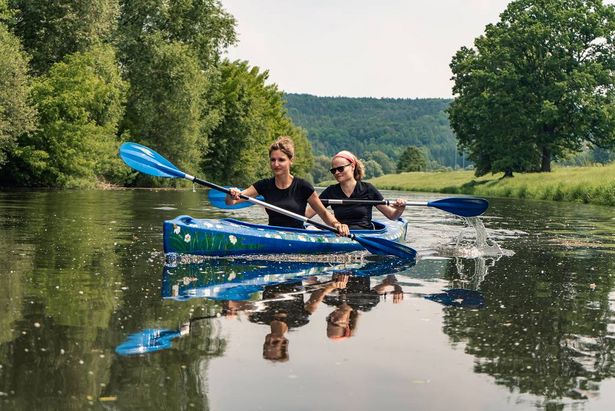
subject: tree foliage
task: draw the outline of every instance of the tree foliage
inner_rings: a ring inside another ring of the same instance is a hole
[[[372,160],[378,164],[381,168],[383,174],[390,174],[396,172],[396,163],[388,156],[383,152],[379,150],[375,150],[377,151],[368,152],[364,155],[367,161]]]
[[[113,35],[119,11],[118,0],[82,0],[78,1],[70,0],[9,0],[9,5],[17,11],[13,29],[22,40],[26,50],[32,55],[32,67],[36,73],[42,74],[48,70],[53,64],[60,61],[67,55],[80,51],[84,51],[96,44],[109,41]]]
[[[208,98],[212,93],[212,83],[217,77],[217,59],[222,49],[235,41],[234,19],[223,10],[217,0],[187,0],[172,2],[154,2],[146,0],[132,1],[123,1],[119,33],[119,46],[121,59],[131,86],[125,117],[122,127],[136,141],[147,145],[172,159],[181,168],[196,173],[208,144],[208,136],[217,123],[219,115],[210,105]]]
[[[615,144],[615,8],[598,0],[517,0],[510,3],[497,24],[487,26],[484,34],[475,40],[473,48],[460,48],[451,63],[455,83],[453,91],[456,96],[448,111],[452,127],[458,136],[461,148],[468,150],[470,160],[474,161],[477,175],[502,171],[509,175],[514,171],[550,171],[551,160],[561,158],[571,151],[580,151],[586,143],[607,148]]]
[[[306,177],[312,165],[311,150],[304,132],[293,125],[286,113],[283,96],[276,85],[267,85],[268,71],[260,72],[258,67],[250,67],[246,61],[225,61],[220,66],[221,82],[215,98],[216,104],[220,111],[220,122],[213,131],[210,140],[207,154],[204,158],[203,167],[210,178],[226,183],[249,185],[256,180],[270,175],[268,165],[268,147],[279,135],[288,135],[294,140],[296,152],[292,172]]]
[[[366,179],[378,177],[383,175],[384,173],[382,168],[379,163],[372,159],[369,159],[364,161],[365,171],[365,177]]]
[[[397,173],[406,172],[422,171],[425,170],[427,164],[424,152],[419,148],[415,146],[408,146],[401,155],[397,164]]]
[[[19,40],[7,30],[4,24],[0,23],[0,68],[0,171],[7,158],[7,154],[13,150],[19,136],[34,129],[36,123],[35,110],[28,101],[31,85],[31,79],[28,73],[28,58],[22,49]]]
[[[126,85],[121,78],[113,50],[107,46],[97,46],[86,52],[80,52],[67,56],[65,61],[54,64],[47,74],[37,79],[33,87],[32,98],[36,102],[40,120],[38,130],[22,136],[14,153],[10,177],[19,184],[66,187],[92,185],[98,180],[116,177],[119,163],[117,156],[118,143],[116,139],[117,125],[123,113]]]
[[[307,130],[314,152],[318,155],[331,156],[341,150],[350,150],[360,158],[368,158],[370,152],[382,152],[395,163],[406,146],[413,145],[426,148],[431,158],[443,166],[455,167],[461,164],[460,159],[456,155],[456,141],[445,112],[450,103],[448,99],[413,99],[326,97],[320,97],[303,94],[287,94],[287,109],[294,122]]]

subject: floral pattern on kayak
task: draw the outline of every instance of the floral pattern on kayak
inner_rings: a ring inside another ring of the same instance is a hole
[[[259,250],[258,244],[245,245],[241,237],[237,237],[226,233],[217,233],[205,232],[194,230],[186,230],[182,231],[182,227],[174,224],[173,229],[174,234],[170,238],[170,242],[173,249],[181,253],[189,253],[200,250],[208,250],[227,251],[231,252],[237,250]]]

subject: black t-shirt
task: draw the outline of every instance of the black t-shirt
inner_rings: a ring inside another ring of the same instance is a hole
[[[342,223],[346,224],[352,229],[372,229],[372,205],[353,204],[351,205],[332,205],[333,212],[337,220]],[[382,194],[371,184],[366,182],[358,181],[350,198],[342,190],[340,184],[333,185],[326,188],[320,195],[320,199],[338,199],[383,200]]]
[[[305,214],[308,199],[314,191],[313,186],[308,182],[295,176],[290,186],[285,189],[279,189],[275,184],[275,178],[272,178],[260,180],[253,184],[257,192],[264,197],[265,201],[269,203],[302,216]],[[288,227],[303,228],[303,222],[268,209],[266,211],[269,216],[269,225]]]

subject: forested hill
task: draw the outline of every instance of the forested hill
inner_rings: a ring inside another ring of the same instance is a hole
[[[456,140],[444,110],[450,105],[451,99],[414,99],[321,97],[305,94],[286,94],[287,109],[294,123],[306,129],[315,155],[325,155],[330,156],[342,149],[349,149],[361,158],[369,157],[369,152],[382,151],[393,160],[397,160],[402,151],[408,146],[412,145],[425,148],[430,162],[435,166],[434,161],[444,166],[453,167],[453,162],[462,163],[456,152]]]

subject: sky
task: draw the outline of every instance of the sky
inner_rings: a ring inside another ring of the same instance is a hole
[[[483,34],[485,25],[499,22],[499,14],[505,9],[510,0],[236,0],[221,0],[222,6],[236,18],[239,43],[228,50],[227,57],[233,60],[240,59],[269,72],[270,83],[276,83],[281,90],[290,93],[303,93],[325,96],[416,98],[452,98],[452,74],[449,67],[452,56],[463,46],[471,47],[475,38]]]

